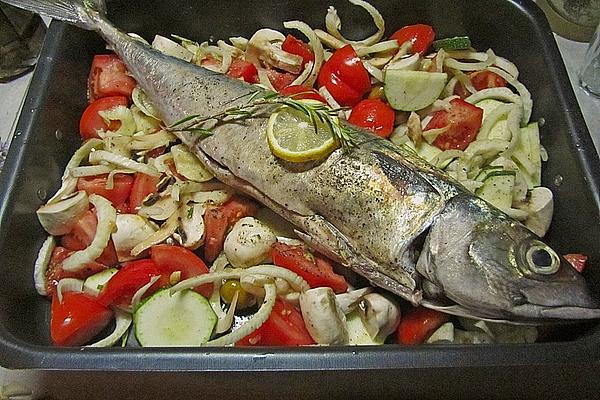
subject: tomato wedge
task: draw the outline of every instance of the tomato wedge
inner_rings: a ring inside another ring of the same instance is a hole
[[[181,280],[208,273],[209,271],[205,263],[194,253],[186,248],[164,244],[161,244],[150,247],[151,258],[164,276],[169,277],[174,271],[181,271]],[[211,296],[213,289],[212,283],[195,288],[195,290],[207,298]]]
[[[204,258],[208,263],[212,263],[223,249],[223,245],[228,228],[234,224],[241,218],[254,215],[258,207],[253,201],[240,197],[234,197],[224,204],[216,207],[208,208],[204,215],[205,233]]]
[[[369,75],[362,62],[351,45],[346,45],[335,52],[323,65],[319,73],[318,80],[319,86],[324,86],[331,94],[338,103],[343,106],[353,106],[360,101],[365,94],[371,89],[371,84]]]
[[[245,82],[252,83],[259,83],[257,68],[251,63],[240,59],[234,59],[231,64],[227,73],[230,76],[234,78],[242,78]]]
[[[583,254],[575,253],[573,254],[567,254],[563,256],[571,265],[574,268],[580,273],[582,273],[586,266],[586,263],[588,259],[588,256]]]
[[[168,276],[163,276],[159,268],[153,260],[148,259],[144,259],[127,263],[115,274],[111,278],[103,288],[98,297],[98,301],[105,306],[113,305],[128,306],[131,302],[132,297],[140,288],[149,283],[152,277],[161,275],[161,279],[154,284],[146,293],[147,296],[159,288],[168,285]]]
[[[416,24],[405,26],[391,35],[390,39],[396,39],[399,45],[409,41],[412,43],[412,53],[425,53],[431,46],[435,38],[435,32],[430,25],[422,24]]]
[[[160,178],[138,172],[135,175],[131,189],[129,197],[129,207],[131,212],[137,212],[141,206],[144,199],[151,193],[156,192],[157,188]]]
[[[382,137],[387,138],[390,136],[393,130],[395,119],[395,112],[389,105],[378,99],[366,99],[361,101],[353,107],[348,121],[357,126],[362,127]]]
[[[91,244],[95,235],[97,226],[97,218],[95,212],[96,211],[88,210],[81,216],[69,234],[63,236],[61,240],[63,246],[70,250],[82,250]],[[106,266],[113,266],[117,264],[118,260],[115,248],[111,238],[107,246],[100,257],[96,261]]]
[[[112,109],[118,106],[128,106],[128,99],[123,96],[113,96],[111,97],[104,97],[96,100],[87,106],[80,120],[80,135],[84,140],[92,138],[99,138],[97,132],[100,130],[109,130],[113,131],[118,129],[120,126],[120,121],[112,121],[107,125],[99,114],[100,111],[104,111]]]
[[[502,87],[507,87],[507,81],[497,74],[491,71],[482,70],[473,72],[468,75],[472,84],[474,88],[478,91],[489,88]],[[470,94],[464,87],[460,82],[455,85],[454,94],[462,98],[467,98]]]
[[[115,174],[113,178],[113,186],[110,190],[106,188],[107,180],[107,175],[84,177],[79,178],[77,184],[77,190],[84,190],[88,195],[95,194],[100,195],[108,200],[116,207],[123,207],[130,195],[134,178],[127,174]]]
[[[315,343],[307,330],[301,313],[292,305],[277,298],[270,316],[263,325],[251,334],[236,343],[237,346],[291,346],[310,345]]]
[[[286,96],[291,97],[294,99],[309,99],[316,100],[321,102],[326,103],[325,99],[314,89],[303,85],[292,85],[286,87],[279,91],[280,94]]]
[[[281,72],[273,69],[269,69],[265,71],[273,87],[278,92],[288,86],[296,79],[298,75],[292,73],[286,72]]]
[[[305,247],[300,245],[289,245],[277,242],[273,244],[271,256],[275,265],[291,270],[306,280],[310,287],[319,287],[324,286],[331,287],[335,293],[343,293],[347,291],[348,285],[344,277],[335,273],[329,261],[326,259],[317,255],[316,256],[307,251]]]
[[[397,339],[399,344],[412,345],[420,344],[426,341],[436,329],[449,320],[449,315],[440,312],[422,307],[418,307],[411,310],[403,315],[402,319],[397,329]]]
[[[282,50],[286,52],[300,56],[303,60],[302,66],[304,67],[306,63],[310,61],[314,62],[315,58],[314,54],[310,46],[306,43],[296,38],[295,36],[288,34],[286,38],[282,44]]]
[[[111,320],[113,315],[111,310],[100,303],[93,297],[84,293],[78,292],[65,292],[62,296],[62,303],[58,301],[58,296],[53,296],[51,310],[50,332],[53,343],[60,346],[77,346],[85,344],[96,336]]]
[[[124,96],[131,98],[132,92],[136,85],[135,79],[129,75],[125,65],[115,54],[108,54],[106,55],[95,55],[93,59],[88,79],[88,86],[90,101],[93,101],[99,98],[111,96]]]
[[[443,110],[437,111],[427,125],[426,130],[448,127],[446,131],[438,136],[432,144],[443,150],[455,149],[460,150],[464,150],[476,137],[481,126],[483,117],[483,110],[461,99],[454,99],[450,101],[451,106],[449,111]]]
[[[68,278],[85,279],[90,276],[107,268],[106,266],[97,262],[92,262],[85,265],[85,267],[76,272],[66,271],[62,268],[62,262],[75,250],[80,250],[78,249],[70,249],[63,243],[62,243],[64,247],[58,246],[54,248],[45,276],[46,280],[46,289],[49,296],[52,296],[56,290],[56,286],[61,279]],[[84,245],[81,249],[86,247]]]

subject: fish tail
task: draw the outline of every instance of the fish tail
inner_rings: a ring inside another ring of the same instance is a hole
[[[73,24],[83,29],[92,30],[96,28],[99,15],[104,17],[106,8],[104,0],[1,0],[9,4],[29,11]]]

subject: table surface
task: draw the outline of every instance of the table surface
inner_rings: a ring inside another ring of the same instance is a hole
[[[600,99],[592,96],[578,86],[576,74],[587,47],[586,43],[576,42],[554,35],[572,83],[573,87],[596,149],[600,155]],[[16,123],[21,105],[27,90],[32,74],[30,73],[12,82],[5,84],[0,84],[0,138],[3,143],[12,137],[12,132]],[[0,367],[0,398],[5,399],[2,395],[2,386],[11,383],[17,383],[34,391],[34,398],[41,394],[51,394],[55,398],[61,398],[61,384],[52,378],[52,372],[34,371],[8,370]]]

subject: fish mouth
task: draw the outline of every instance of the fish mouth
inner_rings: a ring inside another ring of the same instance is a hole
[[[527,304],[515,307],[515,313],[519,315],[528,316],[535,319],[562,320],[584,320],[600,318],[600,308],[591,308],[572,306],[543,306],[531,304]]]

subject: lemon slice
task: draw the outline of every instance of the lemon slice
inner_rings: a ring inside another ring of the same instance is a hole
[[[320,121],[317,121],[317,130],[308,116],[299,110],[285,106],[270,116],[267,127],[267,139],[271,150],[274,155],[284,160],[292,162],[301,162],[320,159],[325,157],[331,153],[337,147],[337,143],[328,125]],[[333,123],[338,123],[337,118]]]

